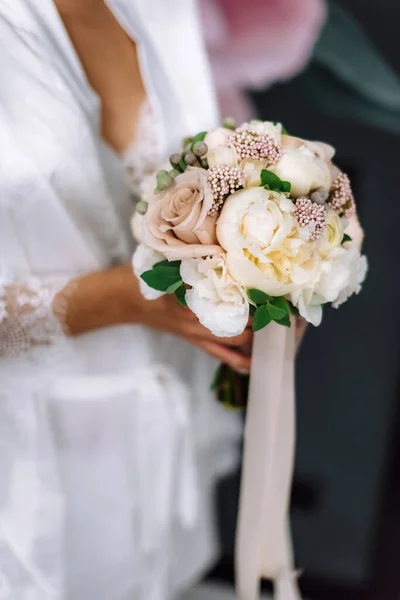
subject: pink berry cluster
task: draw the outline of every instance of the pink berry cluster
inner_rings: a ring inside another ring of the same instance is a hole
[[[267,159],[268,164],[273,164],[279,161],[283,154],[281,146],[270,135],[262,135],[255,131],[250,127],[243,127],[236,130],[228,140],[228,143],[232,144],[234,147],[240,160],[248,158],[258,160]]]
[[[238,189],[243,186],[245,182],[243,173],[239,167],[235,166],[220,165],[210,168],[208,171],[208,181],[214,198],[214,202],[208,214],[212,216],[218,213],[222,206],[224,201],[228,195],[233,193]]]
[[[350,217],[355,213],[356,207],[354,198],[349,178],[345,173],[341,172],[337,177],[333,183],[327,203],[335,211],[340,214],[342,214],[346,217]]]
[[[305,197],[297,198],[295,205],[296,207],[294,214],[298,221],[301,227],[305,227],[311,224],[315,225],[314,229],[310,237],[310,241],[316,241],[323,233],[326,229],[327,225],[327,211],[325,205],[318,204]]]

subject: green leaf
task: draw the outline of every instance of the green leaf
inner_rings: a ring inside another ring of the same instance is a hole
[[[272,172],[266,169],[262,169],[264,170],[261,170],[261,182],[262,186],[266,186],[271,190],[281,190],[282,186],[282,183],[279,177]]]
[[[180,288],[182,284],[182,279],[179,279],[174,283],[169,286],[166,291],[167,294],[171,294],[176,292],[178,288]]]
[[[287,313],[283,308],[278,307],[271,303],[268,303],[267,307],[270,315],[272,319],[278,321],[283,318],[284,318]]]
[[[193,137],[193,139],[192,143],[195,143],[199,141],[203,141],[206,135],[207,135],[207,131],[202,131]]]
[[[290,193],[291,189],[291,183],[288,181],[282,181],[281,184],[282,191],[286,193]]]
[[[269,301],[272,297],[265,293],[257,289],[253,288],[252,288],[248,290],[248,294],[251,301],[258,305],[260,305],[264,304]]]
[[[256,311],[256,307],[254,305],[250,304],[249,308],[249,312],[250,316],[252,316],[253,317]]]
[[[170,287],[178,281],[182,282],[179,272],[178,274],[172,269],[164,267],[159,267],[142,273],[141,278],[150,287],[157,290],[166,292]]]
[[[176,268],[180,268],[181,261],[173,261],[163,260],[153,265],[153,268],[163,267]]]
[[[179,165],[178,165],[181,171],[184,172],[186,170],[187,166],[183,159],[181,161],[180,159]]]
[[[287,300],[283,297],[275,297],[271,300],[271,304],[278,308],[282,310],[284,314],[288,314],[289,312],[289,308]]]
[[[291,327],[291,322],[289,313],[287,313],[282,319],[275,321],[279,324],[287,327]]]
[[[290,309],[291,314],[295,316],[299,316],[300,314],[298,308],[292,304],[292,303],[288,301],[289,311]]]
[[[206,135],[207,135],[207,131],[203,131],[194,136],[192,142],[190,149],[193,151],[193,148],[196,143],[200,141],[203,141]]]
[[[351,237],[351,236],[347,235],[349,234],[344,234],[342,239],[341,244],[346,243],[344,242],[349,242],[353,241]]]
[[[266,326],[270,323],[272,319],[269,313],[267,305],[263,304],[263,305],[259,306],[256,311],[254,315],[253,326],[252,324],[253,331],[258,331]]]
[[[281,126],[281,130],[283,135],[289,135],[289,133],[285,126],[282,124]]]
[[[185,286],[181,284],[177,289],[176,288],[175,294],[179,303],[184,307],[187,307],[186,296],[186,290]]]

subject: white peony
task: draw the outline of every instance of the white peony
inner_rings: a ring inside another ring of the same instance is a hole
[[[145,271],[151,270],[154,265],[159,262],[165,260],[165,257],[160,253],[141,243],[137,247],[132,260],[133,271],[139,282],[140,289],[143,296],[148,300],[155,300],[164,295],[164,293],[154,289],[147,285],[140,277]]]
[[[269,170],[275,173],[280,179],[291,183],[291,195],[295,198],[306,196],[313,190],[320,188],[330,190],[332,182],[330,169],[327,163],[316,155],[308,146],[304,145],[299,148],[294,148],[286,149],[281,159],[276,163],[269,166]]]
[[[210,168],[221,165],[236,166],[237,164],[237,156],[235,151],[233,147],[229,147],[225,145],[220,145],[208,151],[207,157],[208,163]]]
[[[248,123],[244,123],[240,128],[247,128],[256,133],[263,136],[269,136],[273,138],[276,143],[280,143],[281,139],[282,131],[282,126],[280,123],[274,124],[273,122],[267,121],[252,120]]]
[[[261,186],[261,170],[266,168],[267,164],[267,160],[243,159],[240,163],[240,167],[244,175],[245,179],[245,187],[254,187]]]
[[[189,307],[196,315],[202,325],[206,327],[215,335],[221,337],[230,337],[238,335],[243,332],[247,324],[249,316],[249,305],[245,289],[241,286],[229,275],[224,255],[213,257],[182,260],[181,265],[181,275],[184,282],[193,288],[186,291],[186,301]]]
[[[317,280],[321,258],[313,246],[304,237],[296,219],[293,215],[294,203],[283,194],[258,187],[237,191],[226,200],[217,223],[217,239],[225,251],[229,272],[239,283],[247,288],[256,288],[274,296],[283,296],[300,287],[313,286]]]
[[[221,127],[207,133],[203,141],[206,143],[209,152],[213,150],[218,146],[225,145],[229,137],[232,135],[233,131],[226,128]]]

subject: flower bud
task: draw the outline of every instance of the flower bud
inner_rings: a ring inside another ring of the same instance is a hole
[[[206,143],[202,141],[199,141],[194,144],[193,149],[193,153],[198,157],[202,157],[206,155],[208,151],[208,148]]]
[[[180,171],[176,169],[173,169],[168,172],[169,175],[172,179],[173,181],[180,173]]]
[[[157,184],[157,188],[161,191],[165,190],[166,189],[170,186],[172,182],[172,178],[166,170],[161,170],[157,172],[156,176]]]
[[[179,163],[182,157],[180,153],[174,153],[170,155],[169,160],[171,164],[171,165],[174,169]]]
[[[311,194],[310,199],[314,202],[318,204],[324,204],[328,198],[329,196],[329,191],[324,188],[320,188],[316,190]]]
[[[136,207],[136,211],[139,215],[143,215],[142,216],[146,214],[148,207],[148,202],[147,202],[144,200],[140,200],[137,205]]]
[[[229,129],[234,130],[236,127],[236,123],[234,118],[232,117],[226,117],[223,122],[223,127]]]
[[[185,152],[185,153],[183,157],[186,164],[192,166],[193,166],[197,163],[197,159],[194,153],[190,151]]]

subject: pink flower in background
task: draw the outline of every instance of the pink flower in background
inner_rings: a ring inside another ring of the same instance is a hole
[[[304,67],[310,57],[313,47],[326,16],[326,8],[324,0],[201,0],[200,4],[203,14],[204,32],[215,81],[220,98],[222,112],[231,114],[240,121],[247,120],[253,111],[249,102],[241,91],[245,88],[263,88],[275,81],[286,79],[294,75]]]

